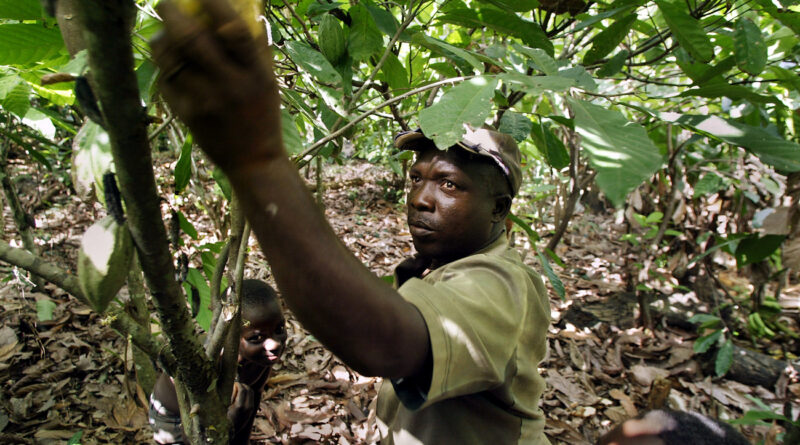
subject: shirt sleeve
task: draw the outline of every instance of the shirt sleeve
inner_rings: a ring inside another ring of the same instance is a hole
[[[438,401],[462,395],[480,392],[502,386],[512,362],[527,311],[526,296],[532,284],[523,267],[495,256],[477,255],[447,266],[435,280],[411,278],[398,290],[405,299],[415,305],[425,320],[431,341],[432,363],[429,389],[421,388],[415,382],[428,380],[421,378],[407,378],[392,381],[397,396],[408,409],[419,409]]]

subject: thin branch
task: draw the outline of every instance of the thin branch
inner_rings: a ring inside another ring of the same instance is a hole
[[[306,165],[308,161],[306,157],[313,154],[326,144],[343,134],[356,124],[373,114],[380,109],[425,91],[447,84],[456,83],[473,78],[478,76],[463,76],[461,77],[451,78],[439,81],[420,87],[381,103],[372,109],[363,113],[352,120],[346,125],[327,136],[317,141],[303,152],[295,157],[295,164],[300,168]]]

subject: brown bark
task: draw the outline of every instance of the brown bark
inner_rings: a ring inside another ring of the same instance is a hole
[[[131,26],[136,14],[135,2],[128,0],[78,0],[75,12],[86,45],[95,94],[99,101],[111,142],[112,152],[122,195],[127,206],[127,218],[145,277],[170,348],[176,358],[176,379],[186,388],[191,408],[197,415],[189,416],[186,412],[182,417],[188,434],[196,440],[205,443],[227,443],[229,421],[226,416],[226,403],[222,403],[215,391],[207,391],[217,377],[214,363],[206,358],[204,351],[193,329],[193,323],[182,292],[174,277],[174,269],[160,209],[147,133],[145,114],[140,102],[131,43]]]

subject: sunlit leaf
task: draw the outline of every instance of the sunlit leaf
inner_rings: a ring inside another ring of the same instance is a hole
[[[705,31],[698,20],[688,14],[685,2],[675,2],[662,0],[656,2],[673,36],[682,47],[697,60],[701,62],[708,62],[714,57],[713,47]]]
[[[4,19],[21,20],[41,20],[43,17],[43,12],[40,0],[0,0],[0,18]]]
[[[359,4],[350,8],[349,13],[352,20],[348,42],[348,52],[353,59],[359,61],[367,58],[383,48],[383,35],[376,25],[372,16],[365,6]]]
[[[7,65],[24,64],[44,60],[58,54],[64,47],[61,33],[55,28],[46,28],[40,24],[20,23],[13,24],[0,24],[0,65]]]
[[[733,343],[728,339],[723,344],[718,351],[715,363],[715,372],[717,377],[722,377],[728,372],[733,362],[734,352]]]
[[[286,48],[292,58],[293,61],[297,63],[313,76],[323,82],[337,85],[342,83],[341,76],[325,57],[323,54],[303,42],[295,41],[290,41],[286,43]]]
[[[734,40],[734,53],[736,58],[737,64],[741,70],[753,75],[759,75],[764,69],[768,58],[767,47],[765,43],[760,29],[750,20],[746,18],[740,18],[736,23],[733,36]]]
[[[477,77],[468,80],[452,88],[443,95],[436,104],[421,111],[419,115],[420,126],[424,134],[433,140],[438,148],[445,149],[457,143],[465,133],[464,124],[469,124],[475,127],[479,127],[483,124],[491,109],[491,99],[498,80],[491,77]]]
[[[531,120],[527,116],[511,111],[506,111],[503,115],[500,121],[498,131],[509,134],[518,142],[521,142],[529,137],[533,124]]]
[[[663,158],[658,149],[649,138],[641,125],[628,121],[620,112],[579,100],[570,98],[569,103],[575,115],[576,130],[581,136],[581,144],[589,154],[590,164],[598,171],[596,181],[600,188],[615,206],[623,203],[628,193],[654,174],[663,165]]]

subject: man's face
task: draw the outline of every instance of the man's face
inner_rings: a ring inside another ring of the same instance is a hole
[[[492,214],[496,204],[489,183],[493,167],[488,164],[469,160],[454,149],[446,151],[430,148],[418,152],[416,161],[410,169],[410,190],[407,198],[408,222],[414,245],[420,256],[432,259],[435,265],[442,265],[471,254],[490,243],[497,217]]]

